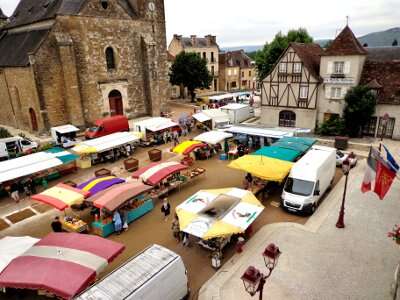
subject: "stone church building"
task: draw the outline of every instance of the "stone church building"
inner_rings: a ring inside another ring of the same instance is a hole
[[[147,115],[159,115],[161,105],[167,96],[168,80],[164,0],[21,0],[14,13],[0,30],[0,123],[35,132],[45,131],[54,126],[70,123],[82,127],[87,126],[98,118],[113,115],[125,115],[129,118]]]

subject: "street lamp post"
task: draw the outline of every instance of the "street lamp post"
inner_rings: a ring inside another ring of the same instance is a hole
[[[350,160],[347,158],[342,164],[342,169],[345,176],[345,184],[343,194],[342,202],[338,220],[336,224],[336,227],[339,228],[343,228],[345,227],[344,220],[344,215],[345,205],[346,195],[347,189],[348,177],[350,170],[351,166],[350,165]]]
[[[263,296],[263,290],[267,279],[271,276],[272,272],[276,266],[281,253],[278,247],[274,244],[269,244],[265,249],[263,253],[262,253],[264,260],[265,265],[269,272],[266,274],[261,273],[258,269],[253,266],[249,266],[245,272],[241,277],[246,291],[253,297],[258,291],[259,295],[259,300],[262,300]]]

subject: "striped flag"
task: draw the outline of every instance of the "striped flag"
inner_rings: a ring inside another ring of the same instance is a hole
[[[380,159],[379,151],[371,147],[367,161],[366,169],[364,177],[361,188],[361,192],[365,193],[372,190],[372,182],[375,180],[377,168],[377,160]]]

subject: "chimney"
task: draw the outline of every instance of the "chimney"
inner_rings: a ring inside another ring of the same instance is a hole
[[[216,43],[216,36],[210,35],[206,35],[205,37],[207,41],[207,45],[210,46],[215,45]]]
[[[190,38],[191,38],[192,46],[195,47],[197,43],[197,36],[195,35],[191,35]]]

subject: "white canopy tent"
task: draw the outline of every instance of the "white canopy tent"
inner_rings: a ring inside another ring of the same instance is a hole
[[[150,131],[155,132],[163,130],[177,126],[179,126],[179,124],[175,122],[168,118],[160,117],[156,117],[152,118],[146,119],[145,120],[135,123],[135,126],[138,127],[145,128]]]
[[[295,136],[293,132],[286,131],[270,128],[261,128],[253,127],[237,126],[233,126],[223,130],[226,132],[237,134],[241,134],[253,136],[264,137],[275,138],[279,139],[285,137],[290,137]]]
[[[200,112],[193,115],[194,120],[195,118],[198,122],[202,123],[210,120],[212,119],[204,113],[202,112]]]
[[[13,259],[20,256],[28,250],[35,244],[40,240],[38,239],[27,236],[24,237],[5,237],[0,240],[0,273],[6,268]]]
[[[194,138],[195,141],[200,141],[205,143],[214,145],[220,143],[229,138],[231,138],[234,136],[230,133],[229,133],[222,131],[210,131],[199,135]]]

